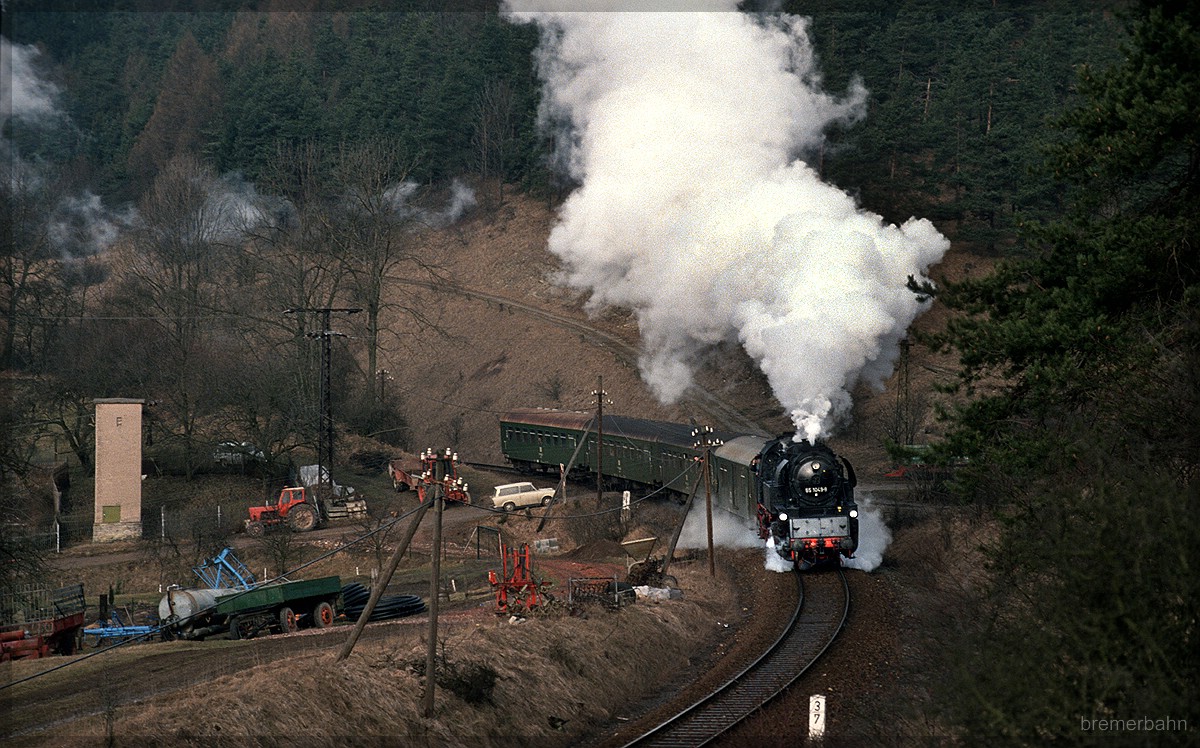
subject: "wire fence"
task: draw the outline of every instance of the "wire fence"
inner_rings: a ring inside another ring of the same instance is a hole
[[[163,506],[143,514],[140,533],[130,540],[194,541],[203,544],[207,541],[227,538],[240,529],[246,516],[245,503],[219,504],[213,506],[196,508],[170,508]],[[93,542],[95,523],[91,517],[62,516],[57,518],[19,528],[7,528],[13,539],[39,554],[58,553],[72,546]]]

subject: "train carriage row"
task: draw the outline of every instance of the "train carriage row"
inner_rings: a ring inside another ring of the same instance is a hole
[[[614,415],[603,418],[603,471],[607,485],[617,488],[633,484],[655,489],[664,488],[682,496],[688,496],[703,478],[698,462],[703,453],[695,447],[691,426]],[[503,453],[516,468],[533,472],[558,473],[560,467],[572,463],[572,476],[580,478],[596,473],[596,432],[594,415],[584,413],[530,408],[511,411],[501,419],[501,447]],[[725,443],[713,450],[711,486],[715,506],[743,518],[754,519],[756,511],[755,484],[752,462],[768,439],[764,436],[715,431],[714,436]],[[578,450],[581,435],[585,442],[583,448]]]
[[[852,465],[821,442],[813,444],[787,435],[773,438],[757,434],[717,432],[710,434],[722,443],[713,449],[709,485],[715,507],[745,520],[777,553],[802,569],[837,562],[840,556],[852,557],[858,542],[858,512],[854,497],[855,476]],[[702,457],[691,426],[620,416],[603,418],[603,456],[596,456],[597,431],[594,417],[586,413],[540,409],[517,409],[501,418],[501,452],[518,470],[557,474],[569,464],[572,478],[583,479],[600,472],[607,488],[639,487],[668,490],[684,497],[699,489],[704,476],[699,464]]]

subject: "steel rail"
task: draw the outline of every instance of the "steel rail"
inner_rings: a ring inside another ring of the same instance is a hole
[[[727,682],[696,703],[626,744],[625,748],[648,746],[675,746],[694,748],[707,744],[726,733],[784,691],[811,667],[827,650],[844,626],[850,608],[850,594],[844,572],[839,569],[836,573],[796,574],[800,599],[789,624],[777,640],[756,660]]]

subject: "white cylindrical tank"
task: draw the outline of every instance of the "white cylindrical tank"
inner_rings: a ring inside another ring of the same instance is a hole
[[[158,607],[159,621],[187,621],[203,611],[215,607],[217,598],[236,593],[235,589],[171,589],[164,595]]]

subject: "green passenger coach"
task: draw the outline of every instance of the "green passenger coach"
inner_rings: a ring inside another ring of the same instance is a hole
[[[714,507],[742,519],[778,554],[802,570],[839,562],[842,557],[852,558],[858,542],[858,512],[853,490],[857,481],[850,463],[819,440],[814,444],[788,433],[774,438],[756,434],[717,432],[705,434],[720,441],[712,448],[708,487]],[[591,414],[556,410],[522,409],[509,412],[501,419],[502,453],[519,471],[556,473],[569,464],[572,477],[582,479],[601,472],[606,488],[641,487],[648,491],[667,490],[686,496],[698,489],[704,473],[697,467],[701,457],[692,426],[620,416],[606,416],[599,425]],[[602,431],[602,455],[597,452],[598,431]]]
[[[666,489],[682,496],[690,494],[702,477],[697,465],[701,452],[695,447],[691,426],[613,415],[604,417],[602,468],[605,486],[616,489],[637,486],[653,489]],[[501,451],[513,466],[523,472],[541,472],[555,474],[570,463],[572,478],[583,480],[596,473],[596,417],[590,413],[528,408],[505,413],[500,422]],[[716,436],[727,443],[714,450],[712,485],[716,505],[739,516],[754,518],[754,484],[751,461],[766,438],[755,435],[717,432]]]

